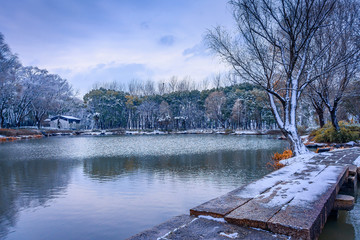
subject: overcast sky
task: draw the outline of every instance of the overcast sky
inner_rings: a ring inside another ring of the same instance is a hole
[[[181,77],[190,76],[197,81],[201,81],[206,77],[225,69],[225,65],[221,63],[217,57],[211,54],[202,41],[205,31],[219,25],[229,27],[233,24],[230,10],[226,0],[72,0],[17,0],[15,1],[2,1],[0,11],[0,30],[4,35],[13,52],[18,54],[23,65],[32,65],[47,69],[52,73],[56,73],[69,80],[75,89],[80,90],[81,95],[88,91],[95,82],[109,82],[115,80],[124,83],[134,78],[145,80],[150,79],[157,81],[167,79],[174,75]]]

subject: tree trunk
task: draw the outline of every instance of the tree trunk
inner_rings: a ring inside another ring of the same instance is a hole
[[[317,113],[320,127],[321,128],[325,125],[324,112],[324,110],[320,108],[315,108],[316,112]]]
[[[3,113],[1,110],[0,115],[0,119],[1,123],[0,124],[0,128],[4,128],[4,125],[5,119],[3,115]]]
[[[297,104],[294,92],[291,98],[291,101],[284,103],[283,107],[284,111],[284,121],[280,116],[274,101],[273,95],[268,93],[271,109],[278,125],[283,134],[286,138],[290,145],[290,149],[292,152],[293,156],[296,156],[309,153],[309,151],[303,143],[300,138],[297,131],[296,120],[296,104]]]
[[[309,151],[306,147],[301,140],[301,139],[296,130],[288,130],[281,128],[280,128],[282,132],[286,138],[290,145],[290,149],[292,152],[294,157],[302,154],[306,154],[310,152]]]
[[[337,118],[336,114],[337,110],[337,108],[333,107],[334,108],[330,111],[331,121],[333,126],[338,133],[340,130],[340,129]]]

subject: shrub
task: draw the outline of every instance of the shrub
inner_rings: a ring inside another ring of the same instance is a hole
[[[232,134],[234,131],[231,129],[225,129],[225,133],[223,134],[227,135]]]
[[[312,136],[315,142],[332,143],[344,143],[346,142],[358,140],[360,137],[360,128],[359,126],[351,125],[348,123],[341,121],[340,123],[339,121],[340,131],[336,131],[334,127],[333,127],[331,123],[328,123],[323,126],[324,127],[314,131],[310,134],[310,138]]]
[[[297,126],[298,133],[301,135],[305,135],[308,134],[308,128],[306,126],[302,125],[301,126]]]
[[[285,149],[283,153],[277,153],[279,152],[274,153],[272,157],[271,156],[271,161],[267,163],[268,166],[276,170],[281,168],[285,166],[284,164],[280,163],[280,161],[286,159],[291,158],[293,154],[291,150],[289,149]]]

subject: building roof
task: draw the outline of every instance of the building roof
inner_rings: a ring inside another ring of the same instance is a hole
[[[49,120],[53,121],[58,119],[62,119],[70,122],[75,122],[79,123],[81,119],[71,116],[59,115],[53,117]]]

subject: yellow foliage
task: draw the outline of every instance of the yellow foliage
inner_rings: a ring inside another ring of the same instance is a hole
[[[268,166],[276,170],[281,168],[285,166],[284,164],[280,163],[280,161],[286,159],[291,158],[293,154],[291,150],[289,149],[285,149],[283,153],[277,153],[279,152],[274,153],[272,157],[271,158],[272,161],[267,163]]]

